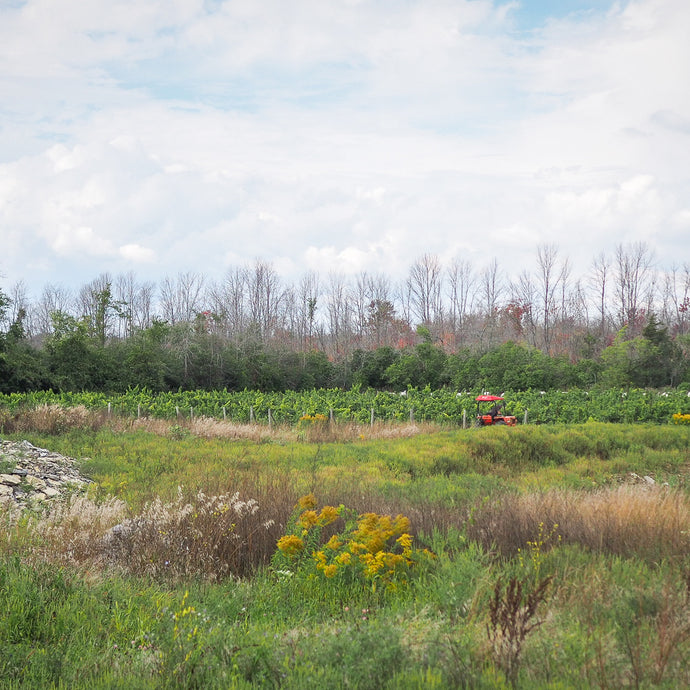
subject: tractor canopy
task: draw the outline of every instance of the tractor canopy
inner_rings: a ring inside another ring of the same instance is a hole
[[[486,395],[478,395],[475,400],[478,402],[492,402],[504,400],[504,398],[500,396]]]

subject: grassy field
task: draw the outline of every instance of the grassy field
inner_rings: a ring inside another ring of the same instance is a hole
[[[690,426],[587,424],[453,430],[427,425],[333,426],[315,417],[295,427],[271,429],[200,419],[180,425],[148,420],[103,423],[81,410],[55,426],[55,419],[18,419],[3,435],[81,459],[81,471],[96,481],[87,493],[35,513],[4,512],[0,557],[0,686],[8,688],[553,688],[690,687]]]

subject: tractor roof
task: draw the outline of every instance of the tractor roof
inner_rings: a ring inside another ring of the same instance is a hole
[[[487,402],[503,400],[504,398],[500,396],[486,395],[480,395],[476,397],[476,401],[479,402]]]

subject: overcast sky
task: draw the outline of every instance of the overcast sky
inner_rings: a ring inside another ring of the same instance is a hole
[[[468,260],[480,270],[494,259],[510,275],[535,266],[537,245],[555,243],[579,273],[586,271],[594,256],[621,243],[648,242],[661,266],[690,262],[690,1],[686,0],[109,0],[0,0],[0,289],[23,280],[34,298],[47,282],[76,288],[103,273],[135,272],[142,281],[193,270],[219,280],[228,268],[267,259],[288,282],[311,270],[352,274],[367,270],[400,279],[424,253]]]

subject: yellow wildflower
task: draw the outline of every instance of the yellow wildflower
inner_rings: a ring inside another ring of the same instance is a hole
[[[410,527],[410,522],[408,518],[402,515],[398,515],[395,520],[393,527],[394,533],[400,535],[404,533],[409,531]]]
[[[316,511],[312,510],[305,510],[301,515],[298,521],[298,524],[306,529],[310,528],[317,524],[318,517]]]
[[[337,565],[333,564],[332,564],[325,566],[323,569],[324,576],[328,578],[331,578],[335,576],[337,572]]]
[[[303,510],[312,509],[316,507],[317,503],[315,496],[311,493],[301,497],[298,501],[298,507]]]
[[[337,556],[335,560],[337,564],[346,565],[350,564],[351,560],[351,554],[348,552],[343,552]]]
[[[325,547],[331,550],[338,550],[342,546],[342,542],[337,535],[333,535],[326,544]]]
[[[403,548],[403,555],[407,558],[411,557],[412,549],[411,547],[413,538],[410,534],[404,533],[395,541]]]
[[[285,535],[278,540],[277,545],[278,549],[288,557],[292,558],[304,549],[304,543],[297,535]]]
[[[352,540],[349,544],[349,549],[353,554],[357,554],[368,549],[365,544]]]
[[[318,517],[318,521],[320,525],[327,525],[332,523],[338,518],[339,512],[338,508],[331,506],[324,506],[321,511]]]

